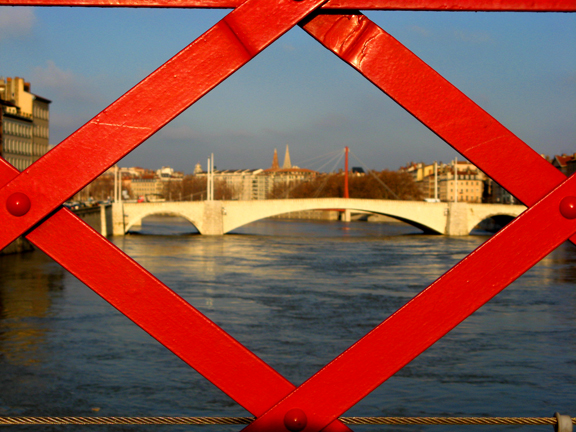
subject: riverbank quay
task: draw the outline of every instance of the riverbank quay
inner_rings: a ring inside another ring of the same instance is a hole
[[[95,230],[105,237],[112,235],[112,204],[99,204],[99,205],[72,210],[76,216],[77,216]]]
[[[105,237],[106,237],[112,234],[112,208],[111,204],[100,204],[95,206],[76,209],[71,209],[72,212],[95,230]],[[0,251],[0,255],[7,255],[25,253],[33,251],[36,248],[23,236],[18,238],[4,249]]]

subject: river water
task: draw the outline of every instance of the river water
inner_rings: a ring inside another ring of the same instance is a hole
[[[400,224],[356,222],[310,222],[283,220],[263,220],[221,237],[206,237],[192,234],[194,228],[177,218],[147,218],[139,234],[113,238],[113,242],[295,384],[299,384],[349,346],[487,239],[483,235],[452,238],[422,235],[413,228]],[[250,415],[41,252],[0,257],[0,415],[102,416],[183,415],[246,416]],[[556,411],[576,417],[576,248],[567,242],[345,414],[363,416],[550,416]],[[455,431],[463,426],[376,427],[355,430]],[[129,426],[91,426],[81,430],[136,430]],[[141,427],[137,429],[188,431],[195,427]],[[238,430],[242,427],[204,426],[202,430]],[[36,430],[72,430],[70,426],[29,428]],[[521,429],[553,431],[550,426]],[[471,429],[496,430],[492,427],[467,427]]]

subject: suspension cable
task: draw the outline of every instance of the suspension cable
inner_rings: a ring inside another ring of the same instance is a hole
[[[366,164],[359,159],[351,150],[350,153],[359,163],[365,167],[368,173],[369,174],[373,176],[382,186],[384,186],[387,191],[392,194],[395,198],[399,200],[400,199],[398,195],[389,188],[379,177],[374,174],[374,171],[369,169]]]
[[[319,187],[318,188],[314,195],[314,198],[318,198],[320,194],[328,182],[331,176],[331,174],[327,174],[329,175],[326,175],[323,181]],[[344,150],[339,151],[339,156],[338,158],[334,163],[332,170],[332,172],[333,172],[337,164],[341,161],[345,154]]]
[[[329,152],[310,158],[303,160],[298,162],[297,165],[303,168],[307,167],[316,171],[321,171],[323,167],[336,157],[339,157],[342,151],[341,149]],[[319,168],[312,168],[313,164],[312,163],[314,160],[314,164],[322,162],[324,159],[329,161],[325,163]]]

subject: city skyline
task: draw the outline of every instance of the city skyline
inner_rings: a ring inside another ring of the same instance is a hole
[[[210,154],[215,153],[218,169],[269,167],[274,148],[290,146],[293,164],[301,166],[301,161],[348,146],[372,169],[397,169],[410,161],[450,160],[459,155],[357,73],[297,28],[289,32],[246,66],[155,135],[119,163],[124,166],[158,167],[168,165],[182,172],[192,172],[196,162],[204,164]],[[575,152],[576,76],[576,18],[574,14],[389,12],[367,12],[367,16],[393,35],[538,152],[549,155]],[[57,144],[225,15],[224,10],[197,10],[0,7],[0,60],[4,66],[0,75],[22,77],[31,83],[33,92],[51,99],[51,144]]]

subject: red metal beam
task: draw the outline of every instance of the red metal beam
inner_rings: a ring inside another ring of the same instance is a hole
[[[324,46],[353,67],[441,138],[478,167],[527,206],[531,206],[547,193],[566,179],[564,175],[505,127],[398,41],[359,12],[345,15],[315,14],[301,23],[304,29]],[[522,160],[522,164],[509,164],[510,160]],[[538,176],[525,176],[526,172],[537,172]],[[576,237],[571,240],[576,243]]]
[[[318,14],[302,23],[304,29],[324,46],[353,67],[441,138],[525,204],[531,206],[564,180],[565,176],[520,139],[398,41],[362,14],[358,13],[344,15]],[[510,164],[511,160],[521,160],[523,164]],[[539,173],[536,177],[525,173]]]
[[[200,37],[133,88],[0,190],[0,203],[5,203],[14,193],[25,193],[31,201],[31,208],[25,215],[16,217],[4,205],[0,205],[0,218],[3,222],[3,228],[0,232],[0,250],[31,228],[73,195],[238,69],[326,0],[290,0],[278,2],[267,0],[248,0],[230,13]]]
[[[576,213],[571,210],[565,212],[570,218],[563,216],[560,210],[564,199],[571,196],[568,207],[573,209],[576,204],[576,176],[572,176],[539,202],[526,211],[386,320],[300,386],[272,409],[245,428],[243,432],[262,432],[281,429],[287,412],[296,408],[305,413],[308,421],[302,432],[317,432],[346,411],[457,325],[576,232]]]
[[[61,209],[26,236],[32,243],[51,257],[131,320],[247,410],[257,416],[262,414],[294,389],[293,385],[259,358],[134,261],[87,225],[67,209]],[[0,187],[18,176],[18,171],[0,157]],[[328,432],[351,432],[348,427],[337,421],[327,427]]]
[[[326,9],[351,9],[437,11],[513,11],[520,12],[524,11],[539,12],[565,12],[576,11],[576,0],[535,0],[531,1],[521,0],[389,0],[330,0],[321,8]],[[242,4],[244,0],[0,0],[0,5],[25,6],[73,6],[96,7],[147,7],[170,8],[236,8]]]
[[[334,418],[338,417],[498,293],[552,250],[576,232],[573,209],[576,197],[570,197],[569,212],[560,213],[561,205],[576,185],[576,177],[567,179],[520,140],[389,35],[358,13],[354,15],[321,15],[309,18],[304,23],[304,28],[325,46],[357,69],[450,144],[467,156],[488,174],[532,207],[507,227],[483,245],[358,342],[293,392],[284,400],[244,430],[251,432],[269,430],[283,424],[285,413],[297,407],[309,416],[305,432],[319,431]],[[522,160],[521,173],[507,165],[508,160]],[[536,201],[561,183],[559,187],[535,205]],[[538,172],[537,176],[527,179],[526,172]],[[556,231],[547,237],[548,230]]]

